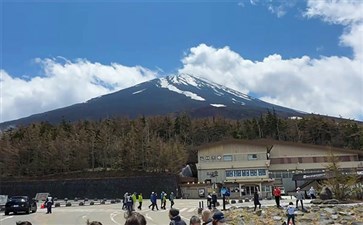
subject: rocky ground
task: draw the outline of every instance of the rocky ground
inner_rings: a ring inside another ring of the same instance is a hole
[[[344,225],[363,225],[363,203],[345,204],[335,204],[339,202],[330,200],[325,202],[317,202],[317,204],[305,204],[305,208],[308,212],[302,212],[301,209],[295,212],[296,215],[295,220],[297,225],[325,225],[329,224]],[[287,219],[286,212],[286,208],[284,207],[280,209],[275,206],[270,205],[268,206],[264,206],[259,210],[254,211],[254,210],[251,206],[235,205],[231,204],[229,208],[225,213],[229,225],[282,225]],[[282,206],[287,206],[287,204],[282,204]]]

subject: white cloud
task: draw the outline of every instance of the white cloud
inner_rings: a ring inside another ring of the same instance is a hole
[[[55,59],[36,59],[35,62],[40,64],[43,68],[45,76],[35,76],[30,79],[18,78],[12,76],[4,70],[0,70],[1,100],[1,122],[19,118],[46,111],[86,101],[94,97],[132,86],[138,83],[152,79],[157,77],[157,73],[140,66],[129,67],[114,63],[110,65],[103,65],[99,63],[93,63],[87,60],[79,59],[73,62],[63,58],[64,62],[60,62]]]
[[[315,17],[320,18],[324,21],[329,23],[340,24],[345,26],[345,30],[343,34],[340,38],[341,44],[345,46],[352,47],[355,59],[363,60],[363,1],[356,0],[334,1],[323,0],[315,1],[309,0],[307,5],[308,7],[304,15],[309,18],[313,18]]]
[[[312,59],[306,56],[298,58],[284,59],[279,55],[271,55],[260,61],[253,62],[242,57],[235,52],[226,47],[219,49],[203,44],[190,49],[190,53],[183,60],[184,67],[178,72],[194,74],[235,89],[245,93],[257,93],[261,99],[276,104],[289,107],[307,112],[312,112],[327,115],[337,116],[341,115],[347,118],[363,119],[363,83],[362,62],[358,60],[353,60],[346,57],[326,57],[319,59]]]
[[[284,59],[278,54],[267,56],[261,61],[252,62],[227,47],[218,49],[204,44],[191,48],[182,61],[184,65],[178,72],[195,74],[243,92],[257,94],[263,100],[280,105],[289,107],[303,111],[335,116],[342,116],[346,118],[352,118],[363,120],[363,1],[329,1],[320,0],[318,1],[308,1],[305,14],[306,18],[320,18],[325,22],[344,25],[345,29],[340,38],[341,44],[352,48],[354,53],[352,59],[345,57],[334,56],[315,59],[306,56],[302,56],[298,58]],[[276,7],[269,6],[270,12],[277,13]]]

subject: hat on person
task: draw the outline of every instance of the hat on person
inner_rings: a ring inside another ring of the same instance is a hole
[[[299,188],[298,186],[296,190],[300,190],[300,186]]]
[[[213,220],[215,220],[219,222],[223,222],[221,223],[225,222],[225,218],[223,213],[220,211],[216,211],[213,216]]]

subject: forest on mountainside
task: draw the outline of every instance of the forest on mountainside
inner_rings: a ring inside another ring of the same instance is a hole
[[[82,121],[71,123],[65,121],[56,125],[45,122],[37,123],[26,126],[10,129],[1,133],[0,140],[0,177],[41,177],[54,174],[64,174],[79,171],[117,171],[155,173],[161,173],[165,172],[176,173],[187,163],[197,163],[197,155],[196,148],[201,145],[228,139],[269,139],[329,146],[359,150],[363,150],[363,124],[354,121],[311,115],[298,119],[286,119],[277,117],[274,112],[268,112],[267,114],[254,119],[244,120],[232,120],[218,117],[193,119],[186,114],[175,116],[140,117],[136,119],[118,118],[95,121]]]

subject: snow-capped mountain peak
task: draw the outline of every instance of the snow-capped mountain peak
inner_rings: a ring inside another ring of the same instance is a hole
[[[220,97],[224,96],[230,103],[237,104],[246,105],[245,101],[251,101],[253,98],[247,95],[219,84],[214,83],[205,79],[201,78],[188,74],[181,74],[177,75],[174,75],[163,78],[160,78],[157,86],[163,88],[173,91],[177,93],[182,94],[192,99],[199,101],[205,101],[207,96],[200,95],[200,91],[204,89],[208,89],[213,92],[216,96]],[[207,94],[209,95],[212,93],[210,92]]]
[[[217,84],[190,74],[180,74],[152,80],[109,94],[94,98],[86,102],[34,115],[21,119],[0,124],[1,127],[14,126],[21,124],[28,124],[32,122],[47,121],[54,123],[64,120],[71,121],[100,119],[114,117],[125,117],[134,118],[141,115],[147,116],[158,115],[165,115],[186,112],[195,117],[205,117],[218,115],[234,119],[239,119],[257,117],[270,111],[274,110],[278,114],[285,117],[298,116],[302,116],[304,113],[287,108],[271,104],[249,96],[245,94],[219,84]]]

